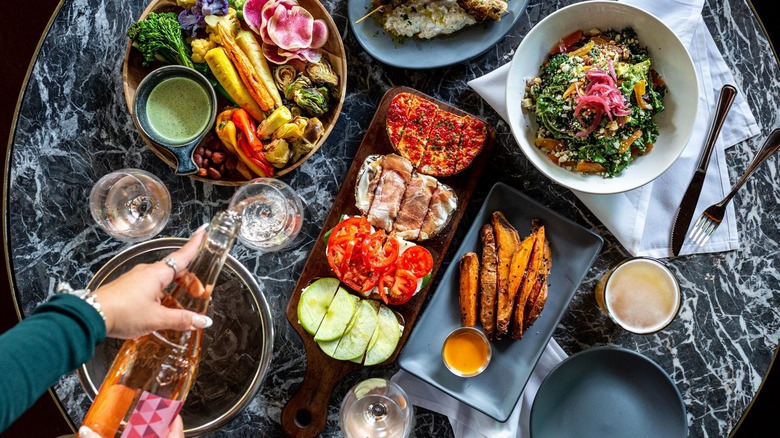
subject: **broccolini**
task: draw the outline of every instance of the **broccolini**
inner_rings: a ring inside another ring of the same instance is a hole
[[[144,65],[149,65],[156,60],[174,64],[178,64],[193,68],[193,64],[190,58],[189,47],[185,41],[178,20],[177,14],[173,12],[156,13],[151,12],[146,19],[133,23],[127,31],[127,35],[133,42],[133,46],[142,53],[144,60]]]

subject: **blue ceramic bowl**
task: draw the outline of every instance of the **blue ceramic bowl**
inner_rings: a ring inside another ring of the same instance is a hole
[[[193,159],[193,152],[214,125],[217,111],[217,99],[215,91],[207,79],[200,73],[188,67],[176,65],[168,65],[154,70],[141,81],[136,90],[132,108],[133,120],[137,127],[148,140],[171,153],[177,161],[176,174],[187,175],[197,173],[199,169]],[[190,81],[178,81],[197,94],[198,99],[188,101],[186,93],[177,92],[188,88],[171,88],[172,82],[167,82],[168,86],[158,89],[163,82],[175,78],[187,79]],[[186,123],[175,124],[176,120],[186,116],[189,111],[193,114],[198,114],[206,122],[190,126]],[[182,125],[190,130],[180,135],[169,135],[177,129],[183,129]],[[204,99],[199,91],[200,87],[206,93]],[[206,105],[210,107],[206,110],[201,107]],[[166,96],[174,100],[165,100]],[[165,111],[170,111],[167,116]],[[207,118],[203,117],[207,112]]]

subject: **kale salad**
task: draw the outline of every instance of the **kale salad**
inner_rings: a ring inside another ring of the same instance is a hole
[[[551,51],[541,68],[539,77],[532,78],[527,82],[523,108],[535,112],[539,127],[535,144],[557,165],[576,172],[611,177],[619,174],[637,157],[650,152],[658,136],[658,125],[652,118],[664,110],[663,102],[666,86],[653,68],[646,48],[640,44],[633,29],[627,28],[620,31],[593,29],[574,32],[562,39]]]

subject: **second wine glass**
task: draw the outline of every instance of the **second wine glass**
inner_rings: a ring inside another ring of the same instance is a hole
[[[406,393],[400,386],[393,382],[383,378],[369,378],[358,383],[349,390],[342,403],[340,413],[340,423],[342,431],[347,438],[369,437],[376,438],[407,438],[411,433],[414,422],[414,411]]]
[[[171,198],[167,186],[156,176],[142,169],[126,168],[108,174],[99,179],[91,191],[89,201],[91,214],[104,231],[116,239],[127,242],[137,242],[146,240],[158,234],[167,224],[171,211]]]

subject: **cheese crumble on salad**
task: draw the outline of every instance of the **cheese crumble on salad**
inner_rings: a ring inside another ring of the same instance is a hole
[[[573,171],[610,177],[617,175],[637,157],[650,152],[658,136],[658,127],[653,117],[664,110],[662,99],[666,91],[665,84],[652,68],[646,47],[641,46],[633,29],[627,28],[621,31],[592,29],[585,31],[577,31],[563,38],[552,50],[540,70],[540,76],[528,80],[522,106],[536,113],[539,127],[535,144],[557,165]]]

